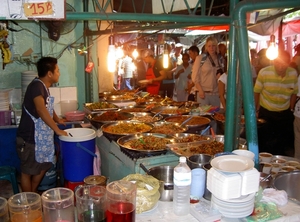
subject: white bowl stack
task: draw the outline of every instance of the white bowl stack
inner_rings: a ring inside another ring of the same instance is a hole
[[[211,162],[212,168],[207,173],[207,188],[212,194],[211,204],[213,208],[218,210],[224,217],[233,218],[243,218],[248,216],[252,213],[254,208],[255,194],[259,188],[260,173],[255,169],[253,161],[249,158],[243,156],[233,155],[227,155],[225,156],[221,156],[214,158]]]
[[[35,71],[25,71],[21,73],[21,84],[22,96],[22,100],[20,101],[23,101],[23,97],[24,98],[27,87],[34,78],[38,76],[37,72]]]

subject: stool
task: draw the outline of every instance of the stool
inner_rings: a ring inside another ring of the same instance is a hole
[[[0,180],[7,180],[11,182],[14,194],[19,193],[18,182],[17,184],[16,173],[16,169],[14,167],[6,166],[0,166]]]

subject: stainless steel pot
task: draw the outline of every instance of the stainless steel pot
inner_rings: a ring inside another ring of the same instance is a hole
[[[148,175],[150,175],[154,177],[159,180],[160,186],[159,190],[160,194],[160,200],[163,201],[173,201],[173,186],[174,188],[173,181],[173,175],[174,167],[172,166],[159,166],[151,168],[147,171],[148,173]]]
[[[298,201],[300,204],[300,190],[298,184],[299,186],[300,180],[300,171],[294,171],[290,172],[284,173],[279,173],[273,180],[273,187],[279,190],[285,190],[287,193],[289,198]]]

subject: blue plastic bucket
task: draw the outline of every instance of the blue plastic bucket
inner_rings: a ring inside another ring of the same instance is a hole
[[[59,136],[60,142],[62,161],[63,175],[66,180],[74,182],[80,182],[84,180],[84,178],[90,175],[93,175],[93,163],[95,156],[96,158],[95,151],[95,140],[96,134],[93,129],[85,128],[74,128],[70,129],[65,129],[69,136]]]

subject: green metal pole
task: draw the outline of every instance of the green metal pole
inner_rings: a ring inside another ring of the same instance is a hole
[[[85,20],[94,21],[98,20],[113,21],[143,21],[172,22],[191,23],[199,25],[215,25],[230,24],[231,18],[227,16],[218,17],[212,16],[207,16],[187,15],[183,15],[171,14],[173,15],[165,14],[160,14],[138,13],[104,13],[82,12],[66,12],[66,20]]]
[[[236,128],[236,122],[235,118],[237,98],[236,99],[237,91],[236,85],[237,73],[237,64],[238,59],[237,54],[237,36],[236,30],[233,24],[234,23],[230,23],[229,36],[229,46],[228,63],[227,61],[228,67],[227,85],[226,100],[226,111],[225,132],[224,151],[231,152],[235,146]],[[230,3],[231,8],[230,9],[230,14],[232,13],[233,9],[236,4],[237,0],[231,0]]]

